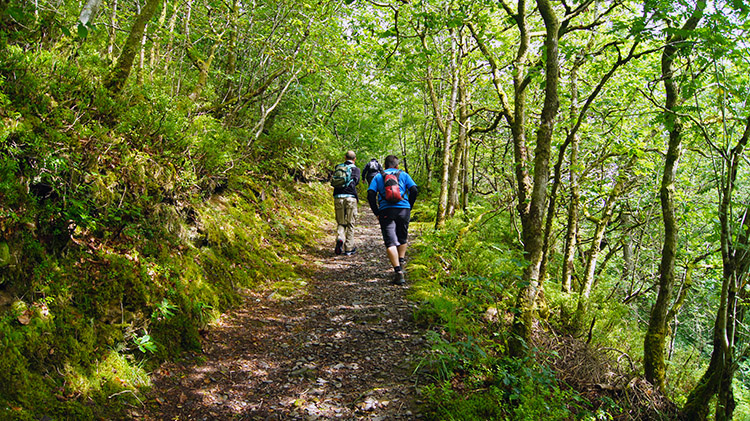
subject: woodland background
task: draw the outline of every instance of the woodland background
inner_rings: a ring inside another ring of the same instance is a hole
[[[420,364],[435,381],[424,389],[426,412],[436,418],[495,419],[654,419],[750,418],[750,371],[746,319],[750,195],[746,144],[750,136],[748,7],[741,1],[450,0],[265,1],[215,0],[0,0],[0,359],[0,415],[12,419],[106,416],[127,405],[138,405],[154,364],[200,348],[200,334],[219,313],[239,303],[242,289],[304,277],[295,254],[317,237],[331,213],[327,177],[346,149],[356,150],[362,163],[394,152],[421,188],[413,222],[431,227],[411,251],[411,297],[421,304],[415,318],[431,329],[431,349]]]

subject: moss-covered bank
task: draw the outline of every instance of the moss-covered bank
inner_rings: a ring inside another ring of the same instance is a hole
[[[125,406],[141,406],[141,391],[149,386],[148,370],[164,359],[178,358],[183,351],[200,349],[200,333],[219,313],[239,303],[243,289],[281,280],[299,284],[307,277],[297,255],[312,243],[332,211],[325,184],[308,182],[322,177],[330,155],[326,140],[303,134],[304,128],[270,130],[250,147],[244,128],[226,128],[218,118],[190,112],[195,106],[184,97],[175,98],[156,83],[127,87],[127,93],[113,98],[99,83],[107,72],[98,55],[79,50],[75,60],[61,60],[57,51],[31,53],[20,46],[1,43],[0,62],[0,419],[115,419]]]
[[[140,405],[139,397],[143,388],[149,385],[148,370],[157,361],[178,356],[183,350],[200,350],[199,332],[219,313],[240,302],[241,290],[274,281],[305,279],[304,267],[299,260],[299,251],[313,242],[323,224],[322,217],[330,212],[326,188],[321,184],[260,185],[254,178],[237,176],[223,193],[196,204],[190,220],[172,221],[174,236],[145,236],[141,233],[130,233],[117,242],[108,242],[82,233],[78,239],[74,233],[68,252],[60,256],[47,255],[23,276],[27,289],[5,279],[7,305],[0,322],[0,419],[35,419],[45,415],[54,419],[87,419],[112,416],[124,405]]]

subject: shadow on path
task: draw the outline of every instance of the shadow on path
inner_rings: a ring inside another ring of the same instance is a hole
[[[153,388],[144,414],[133,411],[133,417],[163,420],[205,420],[226,419],[249,420],[330,419],[387,420],[420,418],[418,411],[417,378],[413,371],[424,346],[424,332],[416,327],[412,320],[414,305],[404,299],[408,284],[403,287],[390,285],[390,272],[376,219],[366,208],[360,206],[360,221],[356,233],[358,253],[352,256],[334,256],[333,251],[333,233],[307,257],[315,272],[307,296],[292,300],[279,300],[269,291],[247,293],[245,306],[223,316],[204,341],[204,352],[186,363],[166,363],[153,373]]]

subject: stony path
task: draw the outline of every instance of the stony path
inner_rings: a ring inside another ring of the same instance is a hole
[[[290,300],[280,300],[268,291],[247,294],[245,306],[222,317],[218,326],[211,329],[204,342],[204,352],[188,363],[166,363],[153,374],[154,388],[148,399],[147,409],[131,415],[145,419],[172,420],[277,420],[304,419],[391,420],[420,418],[417,389],[420,384],[413,370],[424,349],[423,333],[412,321],[413,304],[404,299],[408,287],[389,284],[391,271],[385,257],[377,221],[367,209],[360,207],[360,225],[357,230],[358,253],[352,256],[333,256],[334,235],[330,234],[308,257],[316,270],[307,297]]]

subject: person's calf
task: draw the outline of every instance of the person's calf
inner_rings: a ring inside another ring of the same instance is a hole
[[[399,265],[399,261],[398,259],[399,257],[396,246],[391,246],[386,249],[387,256],[392,266],[394,266],[394,267]]]

